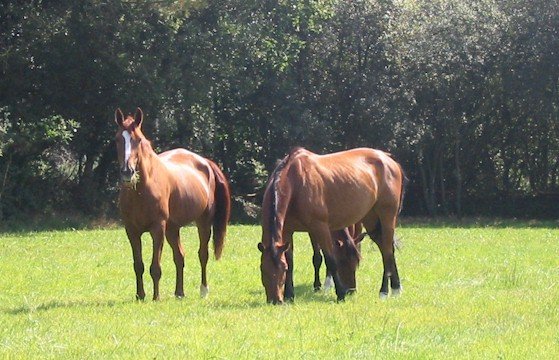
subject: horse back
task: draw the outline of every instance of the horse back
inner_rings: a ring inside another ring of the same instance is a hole
[[[169,220],[181,226],[199,219],[202,215],[209,215],[209,206],[213,201],[213,189],[215,186],[215,179],[209,163],[206,159],[196,154],[185,149],[173,149],[157,155],[165,166],[169,185],[168,201],[169,213]]]
[[[324,155],[318,155],[305,150],[299,151],[294,158],[288,173],[289,179],[294,185],[296,207],[300,210],[298,218],[305,217],[304,212],[309,213],[308,217],[328,222],[333,229],[344,227],[359,222],[374,206],[399,206],[399,202],[402,178],[400,167],[397,162],[392,159],[390,155],[382,151],[368,148],[360,148]]]

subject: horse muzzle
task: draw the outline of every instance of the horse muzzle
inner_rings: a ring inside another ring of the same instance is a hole
[[[124,168],[126,169],[121,170],[120,175],[121,180],[123,184],[128,185],[133,185],[133,184],[137,183],[139,176],[138,172],[134,169],[128,168]]]

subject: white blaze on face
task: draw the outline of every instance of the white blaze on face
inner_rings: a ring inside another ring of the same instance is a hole
[[[131,153],[131,136],[129,132],[128,131],[124,131],[123,130],[122,135],[124,139],[124,164],[127,164],[129,160]]]

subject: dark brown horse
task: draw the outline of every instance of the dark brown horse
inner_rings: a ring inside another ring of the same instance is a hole
[[[380,226],[382,234],[379,242],[383,260],[384,271],[380,291],[381,297],[387,296],[389,282],[394,295],[399,293],[401,287],[394,254],[394,233],[403,197],[404,174],[399,164],[386,153],[379,150],[362,148],[325,155],[318,155],[304,149],[299,148],[294,150],[280,162],[274,171],[266,189],[263,202],[262,239],[258,246],[261,252],[261,275],[268,302],[281,303],[286,299],[290,300],[294,298],[293,277],[293,255],[292,238],[295,231],[307,231],[313,242],[317,243],[323,251],[327,267],[332,271],[338,300],[344,300],[347,290],[337,274],[339,262],[336,258],[330,232],[361,222],[368,232],[372,233]]]
[[[115,120],[118,126],[116,140],[122,185],[120,192],[120,211],[132,249],[136,282],[136,297],[142,301],[145,297],[143,282],[144,265],[142,259],[141,235],[146,232],[150,233],[153,240],[153,254],[150,271],[153,282],[153,300],[159,300],[159,283],[161,276],[161,256],[165,236],[172,249],[176,270],[176,280],[175,295],[180,298],[184,296],[183,282],[184,252],[179,235],[179,228],[194,221],[197,227],[200,242],[198,254],[201,266],[201,280],[200,293],[203,298],[208,294],[206,267],[208,260],[208,245],[213,225],[213,244],[215,257],[219,260],[223,248],[227,225],[230,214],[230,193],[227,180],[215,163],[184,149],[174,149],[157,155],[141,131],[143,112],[138,108],[134,117],[124,117],[120,108],[115,111]]]
[[[331,236],[333,243],[334,254],[336,259],[338,259],[338,274],[342,283],[350,291],[356,290],[356,272],[360,259],[359,253],[354,240],[361,235],[362,227],[362,223],[357,223],[341,230],[331,231]],[[319,291],[322,286],[320,279],[320,268],[322,264],[323,258],[319,244],[311,240],[311,244],[313,248],[313,253],[312,260],[314,268],[314,279],[313,286],[315,291]],[[331,270],[327,268],[324,286],[324,290],[327,291],[334,286],[333,277]]]

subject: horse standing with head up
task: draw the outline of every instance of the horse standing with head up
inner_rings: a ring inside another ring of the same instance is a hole
[[[213,229],[213,246],[216,259],[220,258],[224,244],[226,229],[230,214],[230,192],[227,180],[216,164],[211,161],[184,149],[176,149],[156,154],[151,145],[142,132],[143,113],[139,107],[134,116],[125,117],[119,108],[115,113],[115,120],[118,126],[116,140],[122,185],[120,192],[120,210],[128,238],[131,244],[136,278],[136,297],[142,301],[145,297],[143,278],[144,266],[142,258],[142,250],[141,235],[146,232],[150,233],[153,240],[153,253],[150,271],[153,282],[153,300],[159,300],[159,283],[161,276],[161,256],[165,237],[172,248],[176,272],[175,296],[180,298],[184,296],[183,282],[184,252],[179,235],[180,228],[188,223],[196,222],[200,242],[198,254],[201,266],[201,276],[200,295],[205,298],[209,290],[207,282],[206,269],[208,258],[208,243]]]
[[[394,233],[403,198],[404,175],[400,165],[386,153],[375,149],[361,148],[325,155],[318,155],[298,147],[282,160],[272,174],[264,195],[262,226],[262,241],[257,245],[261,253],[261,275],[268,302],[277,303],[294,299],[293,274],[293,253],[292,238],[295,231],[307,231],[313,242],[319,244],[323,252],[327,266],[332,272],[338,300],[344,300],[348,288],[341,281],[337,271],[339,262],[336,258],[330,232],[361,222],[369,233],[374,233],[376,228],[381,228],[381,237],[378,243],[382,256],[384,269],[380,291],[381,298],[387,296],[389,283],[394,295],[400,292],[401,286],[394,254]]]

